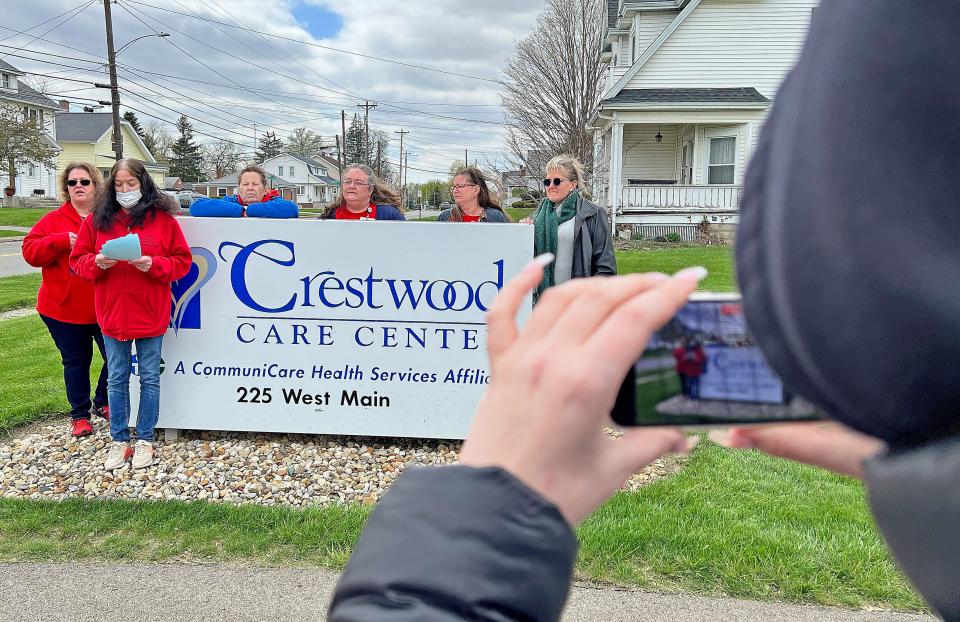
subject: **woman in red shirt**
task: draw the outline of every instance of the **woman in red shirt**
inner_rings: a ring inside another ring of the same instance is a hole
[[[510,218],[502,209],[490,192],[483,174],[479,169],[473,166],[469,166],[458,171],[454,177],[452,187],[452,195],[456,205],[451,209],[443,211],[438,218],[438,222],[485,222],[506,223],[511,222]]]
[[[351,164],[344,169],[341,179],[341,189],[337,198],[329,205],[321,216],[322,219],[353,220],[371,221],[378,220],[406,220],[399,208],[402,200],[393,190],[379,180],[368,166],[360,164]]]
[[[171,307],[171,282],[185,276],[191,267],[192,255],[177,221],[173,216],[178,210],[173,200],[160,192],[141,163],[132,159],[122,159],[115,164],[99,198],[93,217],[84,222],[70,258],[70,265],[78,275],[94,282],[95,305],[98,322],[103,332],[108,365],[108,395],[111,413],[111,435],[113,440],[105,464],[107,470],[119,468],[131,457],[134,469],[152,465],[154,432],[159,414],[161,347],[169,323]],[[105,242],[129,234],[138,234],[142,255],[128,262],[111,259],[100,252]],[[137,442],[134,450],[130,449],[129,414],[129,377],[134,364],[140,377],[140,396],[137,425]],[[131,360],[131,348],[136,340],[136,358]]]
[[[90,371],[95,343],[105,362],[103,338],[95,315],[93,285],[77,276],[70,268],[69,257],[82,224],[94,207],[96,195],[102,187],[102,178],[97,168],[85,163],[69,163],[60,177],[61,193],[67,199],[59,208],[47,214],[34,225],[22,242],[23,258],[31,265],[43,269],[36,308],[47,327],[61,355],[67,399],[70,405],[71,433],[76,437],[91,435],[91,407],[99,415],[109,419],[109,409],[107,405],[107,365],[103,364],[92,402],[90,391]]]

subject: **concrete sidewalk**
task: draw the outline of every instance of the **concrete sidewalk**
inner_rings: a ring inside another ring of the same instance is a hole
[[[256,568],[216,565],[158,564],[74,564],[0,564],[0,622],[33,620],[49,622],[85,621],[108,622],[227,620],[234,622],[277,620],[288,622],[323,620],[338,574],[328,570],[308,568]],[[701,622],[724,620],[799,622],[829,621],[848,622],[933,622],[935,617],[891,612],[864,611],[682,595],[669,595],[578,583],[574,588],[563,618],[564,622],[670,621]]]

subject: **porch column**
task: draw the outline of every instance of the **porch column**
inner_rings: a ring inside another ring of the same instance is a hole
[[[611,212],[611,226],[613,235],[616,236],[616,224],[617,212],[621,205],[622,197],[623,145],[623,123],[615,118],[611,130],[611,150],[608,206]]]

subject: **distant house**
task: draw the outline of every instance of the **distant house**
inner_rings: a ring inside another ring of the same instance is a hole
[[[45,137],[52,151],[60,151],[60,147],[56,142],[56,112],[59,108],[57,103],[33,89],[21,80],[24,73],[0,59],[0,103],[13,105],[22,109],[25,118],[30,117],[37,119],[45,128]],[[33,196],[42,195],[56,197],[58,192],[56,178],[57,174],[55,162],[53,167],[48,167],[38,163],[29,163],[18,169],[15,184],[15,196]],[[0,166],[0,177],[5,187],[8,182],[8,174],[6,163]]]
[[[595,161],[594,196],[613,211],[616,221],[646,232],[664,233],[673,229],[687,238],[704,218],[716,224],[736,224],[744,170],[757,141],[759,130],[779,85],[800,52],[817,0],[607,0],[608,25],[602,55],[607,63],[605,89],[595,120]]]
[[[182,180],[178,177],[164,177],[163,189],[168,190],[177,191],[184,190],[185,186]]]
[[[193,184],[194,192],[213,198],[231,196],[237,194],[238,179],[236,173],[212,181]],[[285,199],[298,203],[297,186],[268,172],[267,177],[267,189],[276,189]]]
[[[523,200],[529,200],[533,198],[533,192],[541,191],[542,185],[541,181],[542,177],[538,175],[531,175],[529,170],[525,167],[522,167],[515,171],[505,171],[501,173],[501,185],[505,195],[501,198],[503,203],[507,206],[516,201]]]
[[[74,161],[91,163],[106,176],[115,163],[112,144],[113,122],[111,113],[79,113],[63,112],[57,115],[56,128],[56,138],[63,150],[58,161],[58,174],[66,164]],[[123,154],[125,158],[132,158],[141,161],[157,186],[163,189],[169,166],[158,164],[130,123],[121,119],[121,133],[123,141]]]
[[[332,202],[336,196],[340,181],[330,176],[330,166],[327,162],[316,159],[288,154],[282,154],[264,161],[261,166],[269,173],[297,186],[298,202],[302,204],[320,203],[325,204]]]

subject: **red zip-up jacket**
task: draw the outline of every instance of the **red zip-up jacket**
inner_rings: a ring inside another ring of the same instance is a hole
[[[128,214],[121,209],[108,232],[94,229],[92,217],[85,220],[70,258],[70,265],[80,277],[94,281],[96,317],[103,334],[122,341],[160,336],[166,332],[170,319],[172,297],[170,283],[186,275],[192,265],[192,254],[177,220],[167,213],[157,212],[138,227],[130,227]],[[134,232],[139,235],[142,253],[152,257],[152,267],[145,273],[125,261],[119,261],[105,271],[96,265],[95,258],[105,242]]]
[[[22,255],[29,264],[42,269],[42,279],[38,294],[36,309],[42,315],[70,324],[93,324],[97,322],[94,306],[94,291],[93,284],[74,273],[69,262],[71,251],[69,232],[79,233],[83,220],[68,200],[56,210],[51,211],[40,219],[25,237],[22,244]]]

